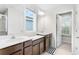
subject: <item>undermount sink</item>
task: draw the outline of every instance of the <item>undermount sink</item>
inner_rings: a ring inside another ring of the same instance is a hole
[[[25,39],[29,39],[27,38],[34,40],[38,39],[44,36],[38,35],[28,35],[26,36],[19,36],[17,37],[16,35],[16,39],[22,38]]]

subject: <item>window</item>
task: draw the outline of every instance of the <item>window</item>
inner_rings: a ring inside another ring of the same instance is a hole
[[[26,9],[24,13],[25,19],[25,29],[28,31],[36,31],[36,13],[29,9]]]
[[[71,33],[71,13],[67,13],[67,14],[62,15],[62,33],[65,34],[70,35]]]

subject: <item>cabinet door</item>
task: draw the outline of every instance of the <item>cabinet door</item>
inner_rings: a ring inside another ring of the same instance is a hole
[[[24,49],[24,55],[32,55],[32,46],[30,46],[25,48]]]
[[[39,49],[39,44],[35,44],[37,45],[33,45],[33,55],[39,55],[40,50]]]
[[[10,55],[22,55],[22,51],[18,51],[12,54]]]
[[[51,46],[52,34],[49,34],[49,46]]]
[[[43,41],[41,42],[40,43],[40,54],[44,52],[44,41]]]
[[[46,52],[48,50],[49,46],[49,38],[46,38]]]

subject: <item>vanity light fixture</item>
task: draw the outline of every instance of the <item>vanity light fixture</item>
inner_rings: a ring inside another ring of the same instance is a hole
[[[43,11],[39,10],[38,11],[38,15],[42,16],[46,15],[45,14]]]

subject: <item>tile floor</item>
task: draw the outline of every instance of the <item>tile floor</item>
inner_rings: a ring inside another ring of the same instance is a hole
[[[63,43],[60,47],[56,49],[55,54],[56,55],[71,55],[72,54],[71,51],[71,45],[67,43]]]
[[[60,47],[56,49],[54,55],[71,55],[72,54],[71,51],[71,45],[66,43],[63,43]],[[52,55],[47,52],[44,53],[40,55]]]

